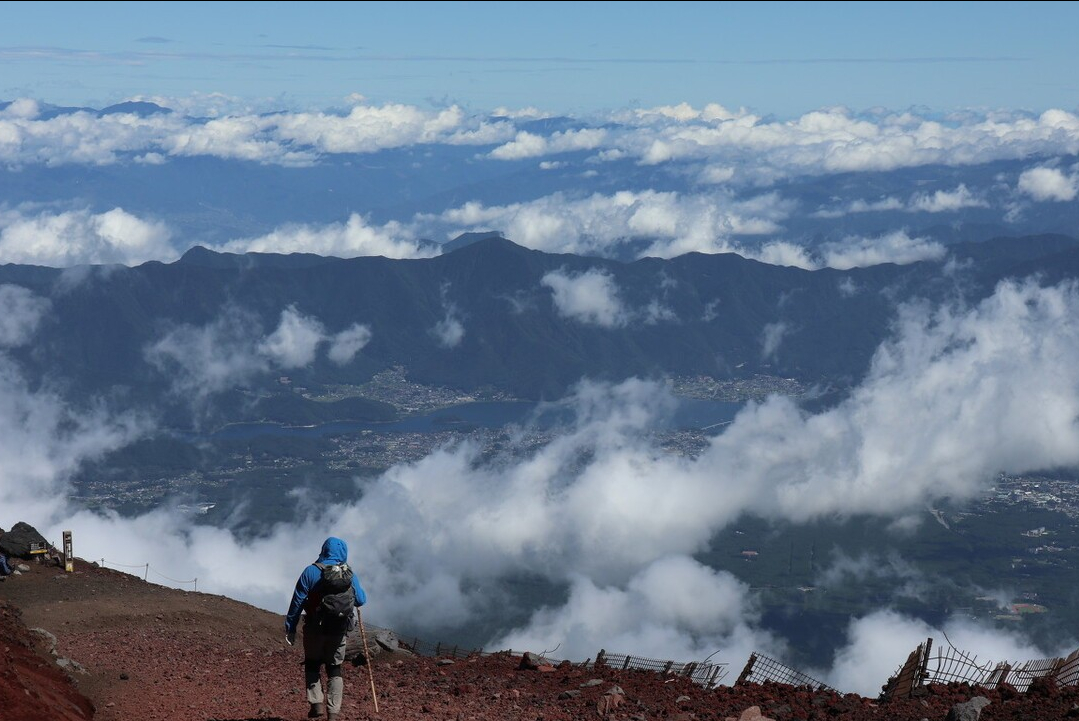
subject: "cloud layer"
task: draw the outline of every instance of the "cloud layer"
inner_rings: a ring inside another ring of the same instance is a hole
[[[348,111],[256,113],[229,98],[207,96],[174,100],[153,98],[178,110],[145,116],[121,113],[103,114],[82,111],[52,116],[33,99],[18,99],[0,112],[0,162],[11,164],[113,163],[129,157],[157,162],[173,157],[206,156],[287,165],[308,165],[327,155],[367,153],[389,148],[434,144],[487,146],[486,157],[495,162],[528,160],[575,152],[596,152],[599,161],[627,157],[647,166],[687,160],[701,165],[704,175],[722,183],[726,177],[767,179],[785,175],[887,170],[931,164],[966,165],[1000,159],[1079,152],[1079,117],[1058,108],[1036,116],[1022,113],[971,113],[940,119],[910,113],[855,113],[843,108],[821,109],[790,120],[774,120],[712,104],[699,111],[686,104],[615,113],[576,121],[581,127],[544,132],[515,126],[530,119],[528,114],[468,116],[459,106],[431,110],[400,104],[369,105],[362,97],[353,97]],[[196,114],[209,107],[211,118]]]

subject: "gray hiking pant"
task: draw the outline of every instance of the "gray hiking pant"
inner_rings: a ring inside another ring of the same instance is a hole
[[[327,714],[336,714],[340,711],[343,693],[342,665],[345,659],[347,632],[325,633],[318,623],[311,620],[305,615],[303,630],[303,645],[305,660],[305,677],[308,703],[313,704],[325,703]],[[324,664],[327,668],[327,689],[324,697],[319,668]]]

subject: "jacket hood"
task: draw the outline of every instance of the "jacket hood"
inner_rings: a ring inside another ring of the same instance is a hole
[[[317,562],[327,565],[333,565],[346,562],[348,554],[347,545],[343,540],[335,537],[330,537],[325,540],[319,556]]]

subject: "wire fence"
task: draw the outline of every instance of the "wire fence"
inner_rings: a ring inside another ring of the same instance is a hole
[[[950,643],[934,648],[931,637],[913,652],[886,685],[881,696],[882,700],[907,697],[918,687],[928,684],[964,683],[990,689],[1008,685],[1024,693],[1039,679],[1050,679],[1059,686],[1079,686],[1079,649],[1066,657],[1029,660],[1019,663],[985,661],[979,662],[976,656],[956,648]]]
[[[735,685],[771,682],[795,686],[806,686],[818,690],[835,690],[822,682],[808,675],[798,671],[778,661],[762,654],[752,653]]]
[[[684,676],[707,688],[713,687],[722,681],[728,674],[728,663],[712,663],[707,661],[681,662],[670,660],[662,660],[622,654],[610,654],[601,648],[594,660],[590,658],[582,662],[569,662],[573,665],[592,668],[603,667],[624,670],[629,669],[647,671],[665,675]],[[418,638],[405,640],[398,638],[400,646],[420,656],[458,659],[476,655],[514,655],[512,649],[487,652],[482,649],[471,649],[455,645],[428,642]],[[552,659],[547,653],[541,653],[540,656],[556,665],[563,663],[565,659]]]
[[[617,654],[607,654],[602,648],[593,664],[597,666],[602,665],[623,670],[632,669],[650,671],[666,675],[686,676],[707,688],[715,686],[729,674],[728,663],[713,663],[706,661],[680,662],[652,659],[637,656]]]

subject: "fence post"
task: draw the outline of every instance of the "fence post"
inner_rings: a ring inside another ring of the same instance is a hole
[[[746,665],[735,684],[736,685],[741,685],[747,682],[752,673],[757,657],[756,653],[751,653]]]
[[[145,564],[144,581],[148,581],[148,577],[149,563]]]

